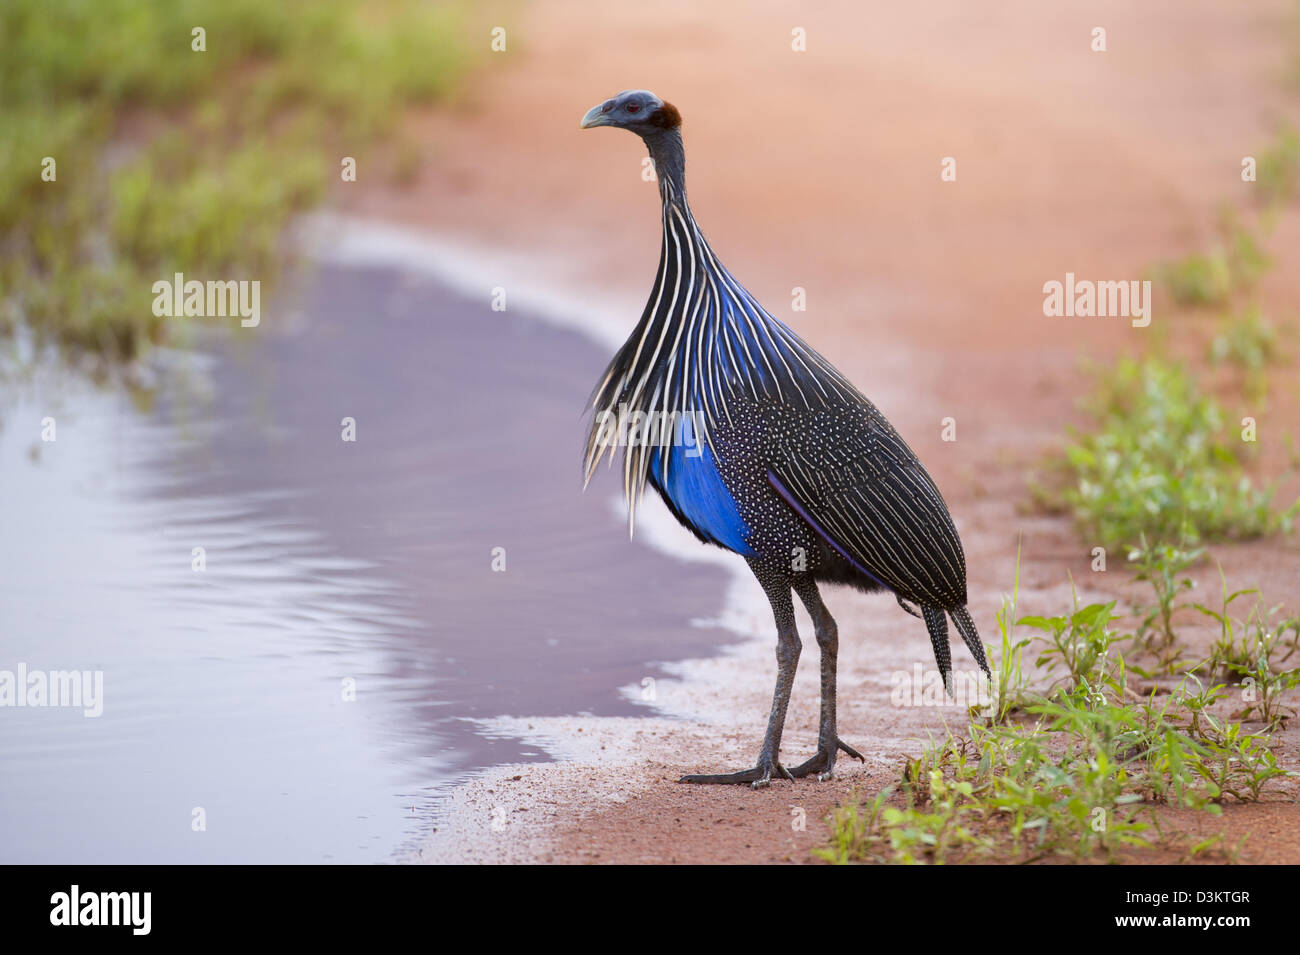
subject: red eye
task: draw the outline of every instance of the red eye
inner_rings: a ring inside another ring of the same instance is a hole
[[[628,104],[626,107],[627,111],[631,113],[635,113],[639,111],[640,106],[636,104]]]

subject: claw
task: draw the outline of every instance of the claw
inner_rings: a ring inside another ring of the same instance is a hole
[[[833,778],[835,752],[841,750],[850,756],[864,762],[864,757],[837,737],[834,749],[819,745],[817,753],[807,761],[791,770],[795,777],[802,778],[816,773],[819,781],[827,781]]]
[[[770,784],[773,775],[793,781],[794,777],[778,761],[763,762],[751,769],[729,774],[699,774],[683,775],[678,783],[707,784],[751,784],[754,789],[764,788]]]
[[[861,762],[865,763],[865,758],[857,751],[843,742],[837,737],[836,741],[838,749],[842,751],[852,758],[856,759]]]

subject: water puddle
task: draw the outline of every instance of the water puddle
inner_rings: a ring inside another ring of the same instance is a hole
[[[718,568],[686,565],[634,543],[609,505],[617,480],[581,495],[582,402],[608,356],[580,335],[466,299],[434,281],[390,269],[332,265],[315,272],[298,304],[301,317],[207,341],[171,362],[152,407],[140,409],[125,395],[48,377],[0,390],[0,669],[103,671],[103,715],[89,718],[73,707],[0,707],[0,862],[384,862],[437,824],[439,793],[476,767],[545,757],[524,744],[479,733],[470,719],[500,715],[629,714],[641,711],[622,689],[661,672],[648,662],[707,655],[725,637],[690,621],[716,613],[727,578]],[[56,420],[56,441],[40,440],[46,417]],[[356,441],[342,441],[345,417],[355,420]]]

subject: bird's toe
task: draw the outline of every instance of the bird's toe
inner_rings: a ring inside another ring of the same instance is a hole
[[[837,748],[852,758],[865,763],[865,758],[856,750],[845,743],[837,737],[836,742]]]

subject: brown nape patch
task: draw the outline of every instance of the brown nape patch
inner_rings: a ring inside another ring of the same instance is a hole
[[[648,119],[649,125],[669,129],[679,127],[682,121],[678,109],[670,103],[665,102]]]

